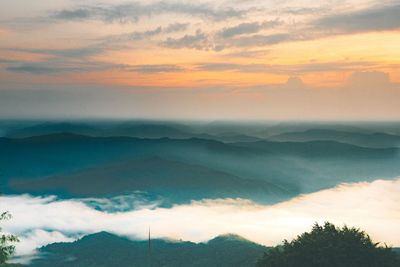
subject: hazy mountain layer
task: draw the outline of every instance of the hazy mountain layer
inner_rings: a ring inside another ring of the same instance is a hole
[[[383,133],[366,133],[350,132],[333,130],[321,129],[311,129],[306,131],[300,132],[291,132],[269,137],[268,140],[275,141],[282,141],[303,142],[321,140],[326,140],[335,141],[357,145],[367,147],[375,147],[379,148],[390,147],[396,147],[400,146],[400,136],[391,134]]]
[[[205,197],[244,197],[263,202],[274,202],[297,195],[331,187],[341,182],[363,181],[380,177],[394,177],[400,174],[400,159],[398,155],[398,148],[370,148],[329,141],[295,142],[275,142],[265,141],[230,143],[195,138],[187,139],[144,139],[125,137],[93,137],[71,134],[53,134],[20,139],[0,138],[0,162],[2,191],[10,193],[56,193],[60,195],[99,196],[110,195],[130,191],[146,190],[152,195],[166,196],[172,201],[188,201]]]
[[[241,198],[274,199],[289,195],[287,191],[266,181],[245,179],[223,172],[196,165],[156,158],[148,159],[135,159],[101,166],[64,175],[32,180],[11,180],[11,187],[17,192],[29,192],[37,194],[52,194],[71,197],[104,197],[128,193],[132,191],[150,192],[154,198],[161,196],[167,202],[162,204],[182,202],[207,198],[241,197]]]

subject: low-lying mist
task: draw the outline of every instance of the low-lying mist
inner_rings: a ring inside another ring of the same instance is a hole
[[[400,246],[400,205],[400,179],[393,180],[379,180],[349,184],[342,184],[334,188],[300,196],[274,205],[261,205],[245,199],[206,199],[183,205],[175,205],[170,208],[159,207],[156,202],[145,203],[141,198],[139,202],[133,197],[121,197],[117,199],[84,199],[60,200],[53,196],[35,197],[28,195],[8,195],[0,197],[0,210],[8,210],[13,216],[12,220],[4,223],[4,230],[18,235],[21,240],[17,247],[18,255],[32,255],[38,247],[55,242],[74,240],[84,235],[101,231],[106,231],[136,239],[145,239],[151,226],[152,237],[203,242],[223,233],[235,233],[253,241],[266,245],[276,245],[284,239],[290,239],[309,229],[314,222],[328,221],[340,225],[356,226],[368,232],[375,242],[384,242],[389,245]],[[129,211],[112,211],[106,210],[114,200],[124,207],[132,207]]]

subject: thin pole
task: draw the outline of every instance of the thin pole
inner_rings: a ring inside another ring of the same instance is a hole
[[[148,266],[151,267],[152,267],[151,254],[152,254],[151,251],[152,253],[151,248],[151,230],[149,225],[148,236]]]

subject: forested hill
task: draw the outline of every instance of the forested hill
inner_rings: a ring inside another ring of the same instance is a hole
[[[109,267],[132,266],[149,266],[148,247],[148,241],[135,241],[105,232],[101,232],[96,234],[88,235],[77,241],[72,243],[57,243],[46,246],[40,249],[41,258],[31,263],[30,267]],[[260,245],[249,241],[235,235],[223,235],[215,238],[205,243],[198,243],[175,241],[170,241],[159,239],[151,240],[151,266],[177,267],[181,266],[190,267],[211,267],[215,266],[224,267],[240,267],[255,266],[255,262],[261,257],[266,249],[266,247]]]

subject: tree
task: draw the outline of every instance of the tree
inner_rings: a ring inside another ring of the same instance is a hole
[[[0,226],[0,265],[5,263],[9,258],[11,256],[12,256],[15,251],[15,246],[11,244],[19,241],[17,237],[13,235],[8,234],[4,234],[3,235],[2,230]],[[7,220],[11,218],[11,215],[7,212],[5,212],[0,214],[0,221]]]
[[[327,221],[322,227],[317,223],[312,227],[312,231],[304,233],[290,242],[285,240],[282,245],[277,246],[267,251],[258,263],[258,267],[400,267],[400,262],[399,256],[390,248],[386,246],[379,246],[379,243],[373,243],[371,239],[365,232],[355,228],[349,228],[346,226],[339,228]]]

